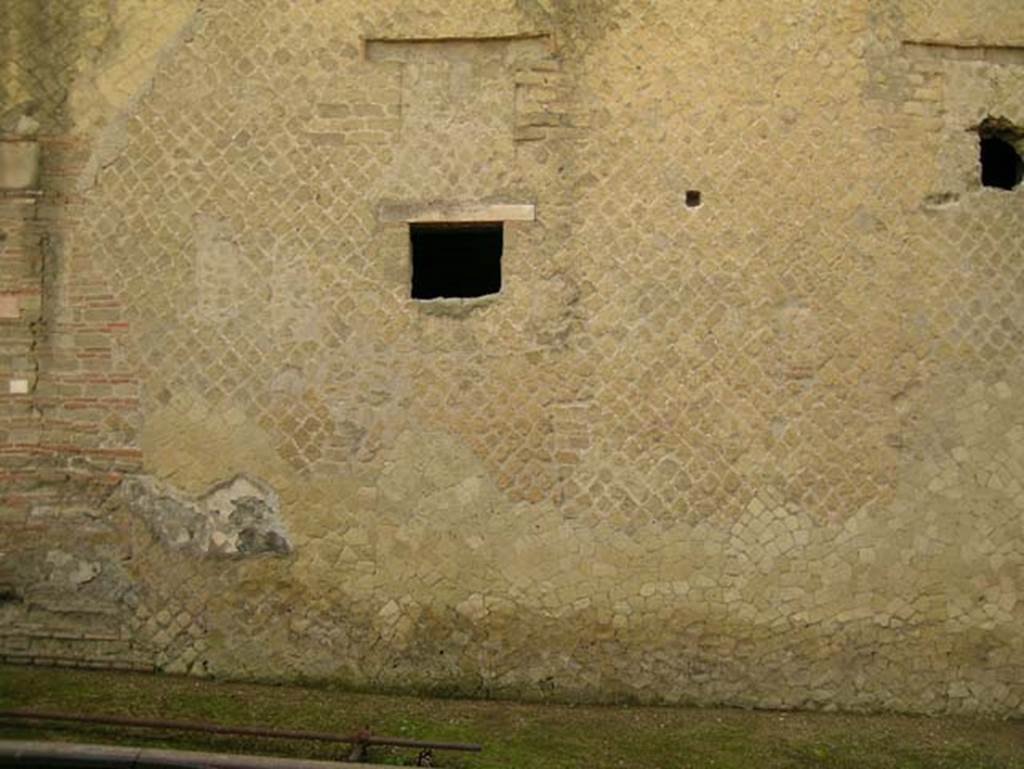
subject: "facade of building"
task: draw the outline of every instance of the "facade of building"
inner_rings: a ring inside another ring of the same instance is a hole
[[[449,0],[4,0],[0,19],[0,659],[264,679],[308,679],[485,696],[1024,714],[1024,193],[1019,189],[1024,118],[1024,4],[1002,0]]]

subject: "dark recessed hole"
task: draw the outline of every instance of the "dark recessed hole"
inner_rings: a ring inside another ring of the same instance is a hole
[[[1007,120],[989,118],[979,126],[981,181],[983,186],[1011,190],[1020,184],[1024,175],[1024,163],[1017,148],[1021,135]]]
[[[686,206],[692,208],[699,207],[701,204],[701,192],[697,190],[687,190],[685,198],[685,202]]]
[[[1021,182],[1023,170],[1021,158],[1012,145],[997,137],[981,138],[981,153],[982,185],[1008,190],[1012,190]]]
[[[503,223],[446,223],[442,224],[410,224],[412,256],[412,299],[469,298],[498,293],[501,288],[501,258],[503,243]]]

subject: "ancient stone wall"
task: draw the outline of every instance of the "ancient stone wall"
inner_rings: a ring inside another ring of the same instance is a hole
[[[760,3],[537,0],[421,1],[8,0],[0,6],[0,526],[0,658],[266,679],[307,678],[478,695],[1024,714],[1024,215],[1020,191],[982,187],[978,143],[992,125],[1013,144],[1024,121],[1024,10],[1000,0],[776,0]],[[501,222],[501,292],[469,299],[411,299],[410,226]]]

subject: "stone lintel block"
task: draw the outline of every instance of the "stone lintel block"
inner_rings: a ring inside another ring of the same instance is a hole
[[[13,190],[33,189],[38,185],[39,173],[40,145],[36,142],[25,140],[5,140],[0,142],[0,189]]]
[[[531,204],[487,203],[464,203],[435,202],[426,204],[408,203],[383,203],[380,209],[380,219],[384,222],[428,223],[463,222],[536,221],[535,205]]]

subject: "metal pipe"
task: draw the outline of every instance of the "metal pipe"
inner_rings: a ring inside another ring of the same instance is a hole
[[[351,737],[321,732],[286,730],[272,730],[252,727],[230,726],[198,722],[169,721],[109,716],[86,716],[63,713],[46,713],[18,710],[0,710],[0,718],[66,722],[88,724],[191,731],[216,734],[330,742],[367,745],[378,745],[426,749],[480,752],[483,747],[477,744],[432,742],[402,738],[382,737],[363,733]]]
[[[16,767],[20,769],[258,769],[357,769],[355,764],[326,761],[155,749],[148,749],[95,745],[0,740],[0,767]]]

